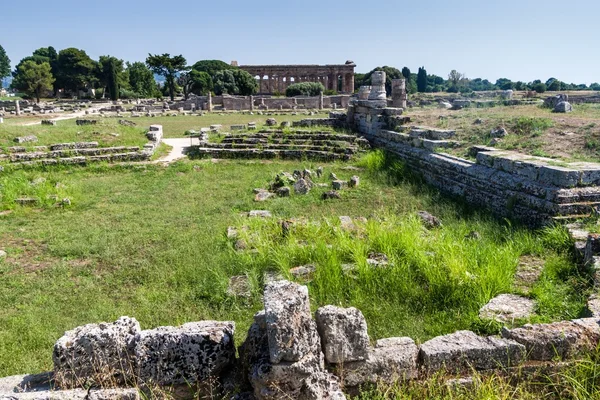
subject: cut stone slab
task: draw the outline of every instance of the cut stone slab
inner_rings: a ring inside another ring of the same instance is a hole
[[[539,279],[544,269],[544,261],[543,259],[530,256],[522,256],[519,261],[515,275],[514,287],[521,292],[528,294]]]
[[[379,339],[375,347],[368,350],[367,358],[363,361],[352,362],[341,365],[339,372],[343,382],[343,386],[349,388],[356,388],[367,383],[376,383],[393,384],[399,381],[414,379],[418,378],[418,373],[417,362],[419,350],[413,339],[406,337]]]
[[[338,180],[333,180],[332,183],[332,189],[335,190],[341,190],[349,185],[348,184],[346,181]]]
[[[552,360],[557,357],[564,359],[570,358],[579,353],[594,350],[600,341],[600,327],[598,318],[586,318],[569,321],[564,321],[548,324],[544,324],[526,325],[522,327],[511,329],[503,328],[501,334],[503,338],[513,340],[525,346],[530,360],[543,361],[547,361]]]
[[[512,340],[493,337],[481,337],[470,331],[458,331],[452,334],[436,337],[422,344],[420,350],[420,359],[425,370],[431,374],[444,369],[448,372],[457,372],[474,370],[487,370],[518,365],[525,357],[525,346]]]
[[[308,288],[289,281],[276,281],[267,284],[264,293],[265,317],[268,337],[270,362],[276,364],[283,361],[296,362],[311,354],[315,355],[320,354],[320,340],[315,323],[312,318],[310,308],[308,293]]]
[[[313,264],[309,264],[305,265],[292,268],[289,270],[290,274],[296,278],[306,279],[310,279],[312,275],[316,270],[316,266]]]
[[[83,389],[63,390],[43,390],[35,392],[10,393],[6,394],[0,393],[0,400],[140,400],[139,390],[132,388],[120,388],[118,389],[95,389],[87,390]]]
[[[235,326],[234,322],[200,321],[185,324],[179,327],[161,327],[141,332],[135,352],[139,367],[139,377],[144,381],[151,381],[160,385],[192,384],[217,376],[235,362],[235,355],[234,336]]]
[[[479,316],[482,319],[493,320],[504,323],[505,322],[512,322],[518,319],[528,319],[534,314],[535,308],[535,302],[532,300],[524,297],[511,294],[502,294],[492,299],[480,309]]]
[[[387,256],[383,253],[371,252],[371,254],[370,252],[366,261],[369,266],[374,267],[384,267],[389,265],[389,261]]]
[[[417,214],[418,216],[421,220],[424,226],[428,229],[437,228],[437,227],[441,227],[442,225],[441,221],[436,217],[426,211],[419,211]]]
[[[309,180],[307,180],[303,178],[299,178],[294,184],[294,191],[296,194],[303,195],[308,194],[310,191],[311,187],[308,181]]]
[[[238,276],[234,276],[230,277],[227,292],[227,294],[231,296],[244,297],[250,297],[251,293],[249,281],[247,275],[240,275]]]
[[[344,363],[355,361],[362,361],[366,359],[369,347],[369,339],[367,331],[367,323],[361,311],[353,307],[347,308],[342,308],[329,305],[319,308],[316,312],[315,317],[324,355],[327,362],[335,364]]]
[[[78,387],[91,383],[100,384],[107,378],[122,383],[133,377],[135,369],[135,347],[137,338],[141,331],[139,323],[135,318],[122,317],[113,323],[88,324],[66,332],[54,345],[53,354],[54,370],[58,386],[67,388]]]
[[[264,218],[268,218],[272,217],[272,215],[270,211],[266,210],[253,210],[248,212],[248,217],[255,218],[255,217]]]
[[[275,194],[270,192],[266,190],[262,190],[255,194],[255,196],[254,201],[258,202],[262,202],[267,200],[273,197],[275,197]]]
[[[587,302],[587,309],[588,311],[590,316],[594,318],[600,318],[600,299],[597,294],[592,294],[589,298]]]

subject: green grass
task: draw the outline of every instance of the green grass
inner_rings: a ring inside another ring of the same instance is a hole
[[[262,204],[253,202],[252,188],[267,186],[277,172],[316,167],[312,162],[265,161],[179,162],[167,167],[153,165],[123,166],[96,165],[80,168],[17,171],[2,177],[0,192],[11,193],[1,205],[13,213],[0,215],[0,244],[9,256],[0,263],[0,376],[51,369],[51,346],[64,331],[86,323],[114,320],[121,315],[135,316],[145,328],[209,319],[232,320],[237,323],[236,341],[241,343],[256,311],[260,310],[264,271],[287,272],[289,267],[315,262],[317,270],[309,288],[313,308],[327,304],[356,306],[365,313],[372,339],[406,334],[420,341],[461,328],[494,331],[477,320],[477,311],[492,295],[511,290],[512,277],[520,254],[534,254],[546,260],[545,273],[532,294],[540,303],[538,322],[577,317],[583,306],[587,287],[568,254],[564,232],[557,228],[534,232],[493,219],[447,199],[408,178],[403,165],[375,151],[359,162],[365,171],[343,170],[344,164],[324,163],[325,176],[334,171],[342,180],[356,174],[361,175],[361,187],[343,191],[341,201],[322,201],[319,194],[327,188],[316,188],[308,195],[274,199]],[[31,207],[16,206],[9,198],[28,189],[41,198],[48,192],[71,198],[70,207],[56,207],[49,202]],[[252,297],[238,298],[226,295],[229,277],[244,274],[250,278]],[[250,226],[244,237],[255,250],[236,251],[224,232],[230,226]],[[424,209],[442,218],[443,228],[426,231],[413,214]],[[387,253],[391,266],[383,269],[368,269],[364,261],[370,250]],[[339,215],[369,217],[356,233],[340,230]],[[272,220],[248,220],[239,214],[253,209],[269,209],[276,217]],[[308,222],[295,224],[289,236],[284,238],[276,220],[295,218]],[[353,275],[343,275],[340,266],[352,262],[358,266]],[[479,241],[463,237],[474,229],[482,235]],[[38,190],[29,184],[41,177],[47,179]]]
[[[3,126],[0,130],[0,149],[4,149],[11,146],[24,146],[30,148],[38,146],[69,142],[98,141],[100,147],[121,146],[143,146],[147,141],[145,134],[147,126],[139,125],[135,127],[129,127],[123,126],[118,123],[118,119],[106,119],[98,119],[98,125],[89,125],[77,126],[74,119],[68,120],[58,121],[56,126],[46,125],[35,125],[31,126],[13,125],[9,125]],[[34,135],[38,138],[38,142],[31,142],[20,144],[14,142],[15,137]]]

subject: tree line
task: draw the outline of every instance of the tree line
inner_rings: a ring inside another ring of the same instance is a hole
[[[109,55],[101,56],[95,61],[83,50],[75,48],[69,48],[58,51],[51,46],[37,49],[31,55],[21,59],[12,72],[10,68],[10,61],[3,47],[0,45],[0,82],[4,77],[12,76],[11,88],[24,93],[38,101],[44,96],[75,95],[81,91],[88,92],[93,88],[97,97],[105,97],[114,100],[122,98],[160,98],[167,95],[173,100],[176,94],[183,93],[186,98],[192,93],[203,95],[213,91],[215,94],[250,95],[258,92],[258,83],[249,73],[219,60],[201,60],[190,66],[182,55],[158,54],[149,54],[144,62],[128,62]],[[155,74],[164,77],[164,85],[159,84],[155,79]]]
[[[513,81],[506,78],[500,78],[494,83],[486,79],[478,78],[470,79],[464,74],[454,70],[449,73],[447,79],[433,74],[428,74],[424,67],[420,67],[417,73],[412,73],[408,67],[404,67],[400,70],[393,67],[385,66],[376,68],[365,74],[355,73],[355,90],[364,85],[370,85],[372,73],[376,71],[386,71],[386,91],[391,94],[392,79],[406,78],[406,88],[409,93],[432,93],[441,92],[468,93],[476,91],[511,90],[544,92],[549,91],[562,91],[593,90],[600,91],[600,84],[596,83],[589,85],[584,84],[566,83],[555,78],[551,78],[545,81],[535,80],[531,82]]]

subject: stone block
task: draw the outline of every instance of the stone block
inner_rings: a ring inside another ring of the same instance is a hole
[[[332,182],[332,186],[333,190],[340,190],[346,187],[347,187],[348,183],[346,181],[338,180],[333,180]]]
[[[363,385],[367,383],[382,383],[391,385],[403,380],[417,379],[418,375],[417,363],[419,350],[413,339],[406,337],[379,339],[375,348],[369,348],[366,360],[348,363],[339,366],[338,372],[341,376],[343,382],[343,386],[349,388],[355,388]]]
[[[233,322],[203,321],[184,324],[180,327],[161,327],[141,332],[135,349],[135,353],[139,368],[139,378],[144,382],[153,382],[161,385],[192,384],[217,376],[233,365],[235,358],[234,336],[235,326]]]
[[[519,319],[528,319],[534,314],[535,308],[535,303],[533,300],[520,296],[509,294],[502,294],[492,299],[480,309],[479,315],[481,319],[495,320],[499,322],[513,322]]]
[[[565,359],[569,358],[578,353],[595,349],[600,340],[600,329],[599,320],[595,318],[587,318],[569,321],[564,321],[548,324],[526,325],[522,327],[513,329],[502,328],[502,337],[522,344],[527,349],[528,359],[538,361],[548,361],[556,358]]]
[[[320,354],[321,345],[315,322],[312,320],[307,287],[287,281],[278,281],[267,284],[264,295],[265,315],[269,347],[270,362],[274,364],[284,361],[295,362],[310,354]]]
[[[53,355],[55,378],[60,387],[70,387],[79,386],[90,383],[101,383],[107,378],[122,383],[133,379],[136,366],[134,354],[136,341],[140,332],[140,326],[137,320],[127,317],[122,317],[113,323],[88,324],[67,332],[54,344]]]
[[[366,321],[361,311],[355,308],[343,308],[332,306],[326,306],[318,309],[316,313],[316,318],[317,328],[321,339],[323,352],[325,356],[326,361],[330,363],[344,363],[365,360],[369,346],[369,340]]]
[[[468,371],[472,369],[479,370],[487,370],[518,365],[525,357],[525,346],[512,340],[490,337],[481,337],[470,331],[458,331],[452,334],[436,337],[422,344],[420,351],[420,359],[425,370],[431,373],[442,370],[453,372]]]
[[[538,180],[543,183],[550,184],[563,188],[569,188],[577,186],[580,180],[581,173],[578,170],[557,166],[543,165],[539,170]]]

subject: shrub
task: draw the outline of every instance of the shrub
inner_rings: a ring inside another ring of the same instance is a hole
[[[333,90],[326,90],[322,93],[326,96],[333,96],[338,94],[337,91]]]
[[[286,96],[290,97],[302,95],[307,96],[317,96],[320,92],[324,92],[325,88],[321,83],[313,82],[303,82],[299,83],[296,83],[289,86],[286,90]]]
[[[542,82],[535,84],[533,89],[538,93],[542,93],[546,92],[547,88],[545,83],[540,83]]]
[[[513,131],[516,133],[521,135],[536,134],[540,133],[553,126],[552,120],[545,118],[539,118],[521,117],[516,119],[515,118]]]

